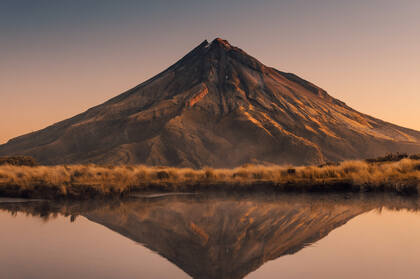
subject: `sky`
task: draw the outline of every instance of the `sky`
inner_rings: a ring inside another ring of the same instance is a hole
[[[402,126],[420,130],[420,1],[416,0],[257,0],[226,0],[222,1],[178,0],[126,1],[97,0],[0,0],[0,143],[5,143],[8,139],[37,130],[80,113],[113,97],[157,74],[175,62],[205,39],[210,40],[220,37],[241,48],[265,64],[286,72],[292,72],[314,83],[355,109],[370,115]]]

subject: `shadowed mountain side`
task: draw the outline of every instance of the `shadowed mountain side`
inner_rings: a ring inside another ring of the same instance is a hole
[[[357,112],[329,95],[322,89],[292,74],[278,71],[264,65],[238,48],[221,39],[217,39],[210,43],[205,41],[172,66],[153,78],[106,102],[72,118],[55,124],[42,130],[12,139],[6,144],[0,146],[0,155],[31,155],[44,164],[83,163],[123,164],[128,163],[190,167],[234,167],[245,163],[314,164],[329,161],[374,157],[389,152],[420,152],[420,132],[396,126]]]
[[[47,201],[17,202],[12,199],[0,199],[0,210],[6,210],[12,213],[21,212],[48,220],[58,215],[70,216],[74,219],[81,215],[147,247],[165,257],[194,278],[242,278],[262,265],[266,262],[288,254],[293,254],[324,237],[330,232],[356,216],[373,209],[380,210],[384,207],[396,210],[404,209],[417,211],[420,207],[419,199],[386,194],[364,195],[355,194],[307,195],[272,195],[259,194],[251,196],[227,195],[203,196],[198,195],[168,196],[121,201],[96,201],[70,202]]]

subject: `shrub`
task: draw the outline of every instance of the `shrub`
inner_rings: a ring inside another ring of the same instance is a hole
[[[415,155],[411,155],[409,158],[412,160],[420,160],[420,154],[413,154]]]
[[[392,162],[397,162],[409,157],[407,153],[400,153],[392,154],[394,153],[389,153],[384,156],[385,157],[381,157],[370,159],[366,159],[366,162],[371,163]]]
[[[166,171],[159,171],[158,173],[157,171],[157,175],[156,173],[157,178],[162,180],[163,179],[169,179],[170,176],[169,175]]]
[[[215,171],[209,168],[206,168],[205,171],[205,175],[206,179],[214,179],[216,177],[214,172]]]
[[[334,162],[327,162],[325,163],[317,166],[320,168],[326,167],[329,166],[338,166],[341,164]]]
[[[36,166],[37,164],[36,160],[32,157],[28,156],[11,156],[9,157],[0,157],[0,165],[4,165],[6,164],[20,166]]]

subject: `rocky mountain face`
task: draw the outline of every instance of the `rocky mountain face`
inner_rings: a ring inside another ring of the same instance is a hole
[[[164,165],[186,167],[231,167],[247,163],[309,164],[377,156],[389,152],[420,152],[420,132],[400,127],[374,118],[356,111],[329,95],[321,88],[290,73],[282,72],[264,65],[238,48],[221,39],[215,39],[212,43],[203,42],[175,64],[153,78],[114,98],[81,114],[53,125],[42,130],[15,138],[0,147],[0,155],[31,155],[44,164],[80,163]]]

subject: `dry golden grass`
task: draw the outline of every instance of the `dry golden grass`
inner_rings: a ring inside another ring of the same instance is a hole
[[[398,162],[378,163],[369,163],[362,161],[347,161],[338,165],[293,167],[248,165],[231,169],[218,169],[206,168],[198,170],[185,168],[135,166],[122,166],[108,167],[95,165],[41,166],[31,167],[6,165],[0,166],[0,196],[57,197],[87,198],[99,195],[123,195],[134,191],[153,190],[176,191],[223,190],[265,190],[269,189],[288,191],[389,191],[405,193],[418,193],[420,188],[420,160],[404,159]]]

